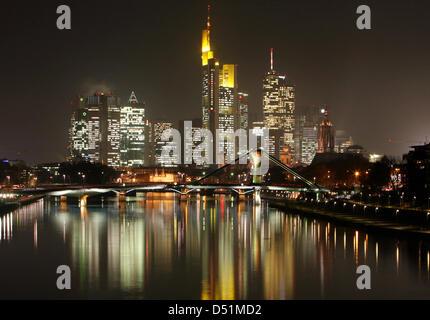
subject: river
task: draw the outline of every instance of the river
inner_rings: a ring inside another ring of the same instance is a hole
[[[204,196],[196,195],[185,201],[179,201],[174,194],[149,193],[141,196],[127,198],[127,202],[119,202],[114,199],[105,199],[102,204],[90,205],[86,207],[42,200],[0,217],[0,298],[49,299],[241,299],[363,299],[430,298],[430,244],[422,241],[370,233],[305,216],[295,212],[286,212],[270,207],[268,202],[262,200],[261,205],[254,205],[252,198],[242,200],[228,195]],[[356,270],[358,265],[369,265],[371,272],[371,290],[359,290],[356,285],[357,275]],[[71,268],[71,290],[57,290],[57,268],[62,264]]]

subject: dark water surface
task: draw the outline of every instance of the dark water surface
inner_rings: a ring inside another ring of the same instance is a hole
[[[267,201],[255,207],[251,199],[243,201],[223,195],[212,197],[197,196],[187,201],[178,201],[173,194],[148,194],[141,197],[128,198],[126,203],[105,200],[103,205],[89,206],[85,208],[42,200],[0,218],[0,298],[64,299],[75,298],[158,299],[271,299],[430,298],[430,243],[409,239],[373,234],[269,207]],[[356,267],[362,264],[370,265],[372,290],[361,291],[356,288]],[[71,269],[72,287],[71,291],[59,291],[56,286],[58,265],[68,265]]]

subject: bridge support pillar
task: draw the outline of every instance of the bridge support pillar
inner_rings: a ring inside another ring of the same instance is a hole
[[[256,205],[260,205],[261,203],[261,193],[260,189],[256,189],[254,192],[253,196],[254,202]]]
[[[87,201],[88,195],[83,195],[80,199],[80,207],[86,207],[87,205]]]
[[[126,192],[124,191],[120,191],[119,195],[118,193],[119,202],[125,202],[126,200]]]

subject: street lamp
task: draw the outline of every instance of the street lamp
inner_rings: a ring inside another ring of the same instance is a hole
[[[85,174],[82,174],[82,186],[84,186],[85,182],[85,176],[86,178]]]
[[[65,179],[66,179],[66,175],[64,173],[63,176],[63,183],[66,184]]]

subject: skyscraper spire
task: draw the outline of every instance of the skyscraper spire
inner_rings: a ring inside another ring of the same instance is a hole
[[[213,59],[213,52],[211,51],[210,36],[210,29],[211,25],[210,20],[210,5],[208,5],[208,15],[206,24],[206,28],[203,30],[202,35],[202,64],[203,66],[207,65],[208,61],[208,60]]]

